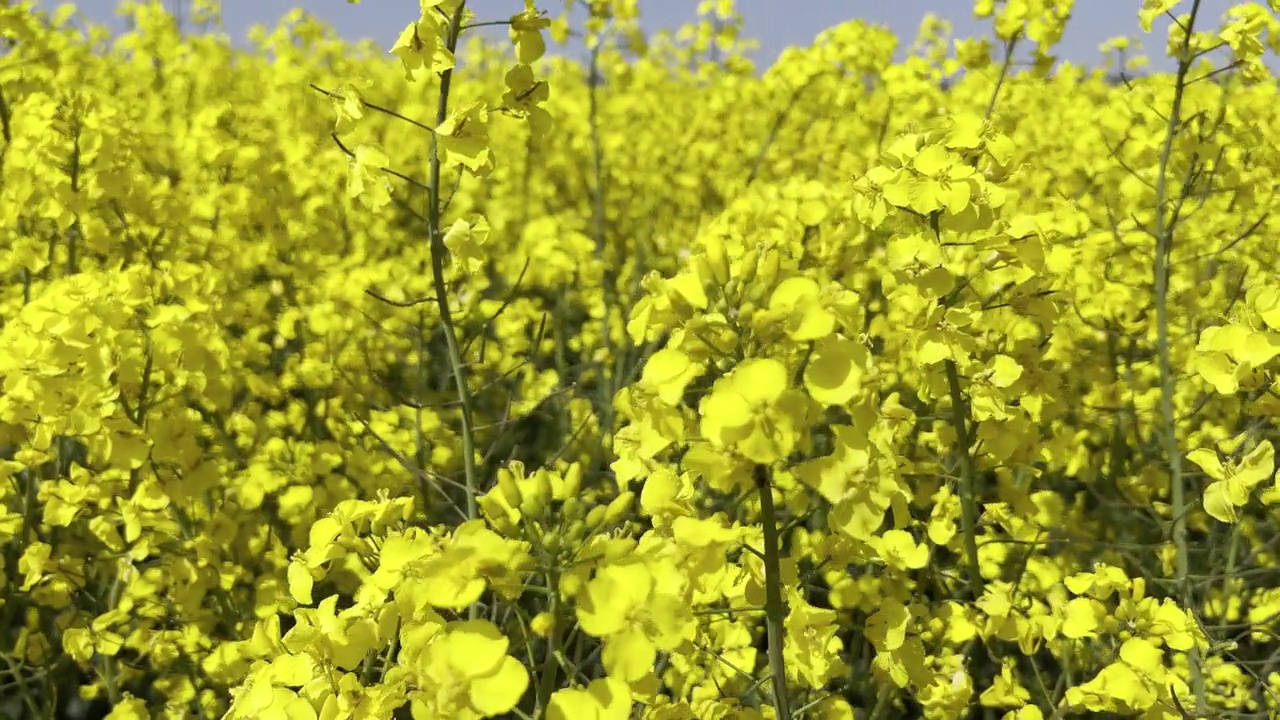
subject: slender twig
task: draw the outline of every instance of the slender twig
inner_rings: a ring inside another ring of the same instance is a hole
[[[363,106],[410,124],[434,135],[435,129],[423,123],[384,106],[369,102],[363,98],[360,98],[360,102]],[[343,97],[334,92],[325,90],[311,82],[310,87],[331,99],[344,99]]]
[[[764,141],[757,152],[745,182],[745,186],[750,186],[756,179],[768,152],[776,140],[783,125],[803,94],[815,81],[820,76],[816,74],[794,89],[789,99],[776,114]]]
[[[419,181],[409,176],[388,167],[380,167],[379,170],[395,177],[402,179],[418,189],[427,190],[429,193],[431,189]],[[348,157],[355,158],[355,153],[347,147],[335,133],[331,133],[331,138]],[[433,146],[435,141],[433,136]]]

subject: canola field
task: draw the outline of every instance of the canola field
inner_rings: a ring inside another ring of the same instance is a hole
[[[26,718],[345,720],[816,720],[1280,717],[1280,244],[1280,91],[1269,67],[1280,48],[1280,2],[1238,3],[1219,17],[1192,0],[1115,3],[1149,33],[1102,47],[1108,67],[1076,66],[1055,56],[1072,0],[976,0],[987,37],[956,37],[942,20],[924,16],[917,39],[851,20],[757,67],[732,0],[701,2],[698,21],[675,33],[643,34],[638,0],[529,3],[516,17],[490,17],[483,2],[430,0],[394,5],[406,28],[392,47],[350,42],[300,11],[238,46],[218,33],[219,3],[199,0],[184,26],[158,2],[121,2],[131,29],[117,34],[26,2],[0,2],[0,711]],[[547,52],[570,36],[586,48],[583,60]],[[1144,51],[1173,70],[1144,72]]]

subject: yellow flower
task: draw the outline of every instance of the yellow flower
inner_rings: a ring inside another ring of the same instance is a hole
[[[711,393],[704,398],[700,408],[703,435],[716,445],[735,449],[749,460],[762,464],[770,464],[789,454],[799,439],[799,432],[805,419],[806,407],[795,391],[789,391],[786,367],[779,360],[768,358],[752,358],[743,362],[728,375],[717,381]]]
[[[529,677],[527,669],[516,659],[506,654],[510,641],[488,620],[450,622],[442,632],[429,636],[425,651],[417,655],[410,668],[416,675],[419,689],[410,692],[409,696],[415,715],[425,717],[476,718],[490,717],[510,712],[519,702],[528,687]]]
[[[525,0],[525,9],[521,13],[514,15],[510,18],[509,33],[516,50],[518,62],[527,65],[533,63],[544,55],[546,49],[541,31],[550,27],[551,21],[538,11],[533,0]]]
[[[612,677],[593,680],[585,689],[567,688],[558,690],[551,696],[547,710],[548,720],[626,720],[630,715],[632,704],[631,693],[626,683]]]
[[[1275,476],[1275,464],[1274,449],[1269,440],[1262,440],[1237,464],[1225,467],[1215,451],[1202,448],[1188,453],[1188,459],[1202,468],[1213,481],[1205,488],[1203,501],[1206,512],[1221,522],[1234,523],[1238,518],[1238,509],[1247,503],[1255,486]]]

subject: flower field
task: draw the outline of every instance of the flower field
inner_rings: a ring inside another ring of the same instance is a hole
[[[976,0],[987,38],[953,37],[946,22],[926,16],[915,39],[852,20],[758,68],[732,0],[701,2],[698,21],[675,33],[641,33],[638,0],[569,0],[493,18],[481,2],[422,0],[361,10],[408,13],[395,45],[352,44],[301,11],[235,47],[224,34],[191,32],[157,2],[121,2],[131,29],[117,34],[26,2],[0,3],[0,713],[27,718],[814,720],[1280,717],[1280,212],[1280,87],[1268,66],[1280,50],[1280,2],[1237,3],[1219,18],[1195,0],[1141,0],[1142,45],[1173,70],[1145,73],[1133,38],[1104,46],[1109,67],[1087,68],[1055,58],[1072,0]],[[218,27],[217,0],[196,1],[193,27]],[[585,48],[582,62],[546,53],[571,36]]]

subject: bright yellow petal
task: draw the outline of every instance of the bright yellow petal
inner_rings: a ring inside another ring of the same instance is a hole
[[[628,630],[612,636],[606,640],[601,660],[609,676],[628,683],[636,681],[644,677],[652,671],[656,660],[656,647],[640,630]]]
[[[501,631],[488,620],[470,620],[457,623],[449,628],[445,646],[441,649],[445,652],[451,666],[463,677],[474,678],[490,675],[499,667],[509,646],[509,640]]]
[[[472,707],[486,717],[504,715],[516,707],[529,685],[529,672],[516,658],[505,656],[501,659],[497,672],[482,678],[473,679],[470,685],[469,700]]]
[[[734,389],[751,404],[756,405],[772,403],[780,397],[787,387],[787,371],[783,362],[770,358],[752,358],[739,365],[732,375]]]
[[[1224,481],[1215,481],[1205,489],[1203,500],[1204,508],[1209,515],[1224,523],[1233,523],[1237,521],[1238,515],[1236,508],[1230,501],[1228,483]]]

